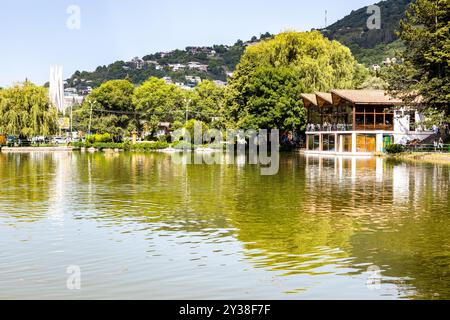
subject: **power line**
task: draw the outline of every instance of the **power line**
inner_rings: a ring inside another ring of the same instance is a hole
[[[153,115],[163,115],[166,113],[162,112],[148,112],[128,111],[113,110],[97,109],[92,109],[93,112],[104,113],[118,114],[129,115],[149,115],[150,113]],[[206,112],[190,110],[188,114],[194,114],[211,115],[215,115],[215,113],[211,112]],[[184,112],[182,110],[178,110],[179,114],[180,113]]]

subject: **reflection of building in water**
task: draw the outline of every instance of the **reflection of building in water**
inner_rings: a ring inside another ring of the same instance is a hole
[[[409,170],[406,164],[400,164],[402,165],[397,165],[392,168],[392,180],[393,188],[394,202],[401,203],[407,201],[409,197]]]
[[[307,184],[305,191],[307,194],[305,197],[305,211],[328,214],[338,212],[350,216],[361,215],[365,215],[370,207],[380,205],[381,201],[392,199],[392,193],[388,193],[390,188],[386,186],[384,178],[385,166],[384,160],[371,157],[353,157],[331,156],[306,155],[305,175]]]
[[[305,198],[309,203],[311,211],[324,211],[336,209],[343,210],[350,214],[367,213],[363,211],[370,210],[371,214],[386,213],[392,213],[396,211],[393,207],[400,208],[404,207],[414,211],[417,206],[422,207],[424,198],[438,196],[448,197],[448,181],[443,185],[439,183],[449,172],[445,173],[445,167],[437,165],[426,170],[422,166],[403,163],[392,163],[378,157],[351,157],[306,155],[305,177],[308,185],[305,190],[308,194]],[[428,190],[423,187],[427,185],[433,188]]]
[[[73,161],[73,154],[68,152],[56,152],[52,154],[52,158],[55,168],[55,174],[52,187],[49,193],[50,196],[49,201],[49,206],[47,215],[49,219],[59,223],[63,223],[65,213],[72,203],[71,195],[71,184],[74,167],[77,161]]]

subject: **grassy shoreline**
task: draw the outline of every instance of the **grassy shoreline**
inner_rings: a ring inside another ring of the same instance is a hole
[[[388,159],[390,159],[420,163],[439,164],[450,165],[450,153],[418,152],[403,152],[403,153],[387,155],[383,154],[382,156]]]

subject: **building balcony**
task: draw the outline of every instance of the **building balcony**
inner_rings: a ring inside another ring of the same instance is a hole
[[[394,131],[394,125],[386,124],[357,124],[354,126],[351,124],[308,124],[306,130],[307,133],[316,132],[336,132],[359,131]]]
[[[326,132],[345,131],[353,131],[353,125],[349,124],[308,124],[306,130],[306,132]]]

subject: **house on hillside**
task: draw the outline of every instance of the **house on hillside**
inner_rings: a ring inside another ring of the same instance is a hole
[[[419,100],[412,106],[406,106],[402,100],[392,97],[382,90],[332,90],[331,93],[317,92],[313,94],[303,94],[302,96],[308,117],[306,149],[306,153],[357,154],[372,154],[376,152],[384,152],[386,147],[391,143],[404,144],[413,140],[424,140],[434,133],[420,125],[424,118]]]
[[[134,68],[139,70],[143,68],[145,65],[145,61],[138,57],[136,57],[132,59],[130,63],[132,64]]]
[[[208,71],[208,65],[202,64],[198,62],[189,62],[187,65],[187,66],[190,70],[194,70],[206,72]]]
[[[201,77],[197,76],[185,76],[185,78],[187,82],[197,84],[202,82],[202,81]]]
[[[177,71],[183,70],[186,69],[186,65],[178,63],[176,64],[170,64],[168,65],[171,70],[176,72]]]

